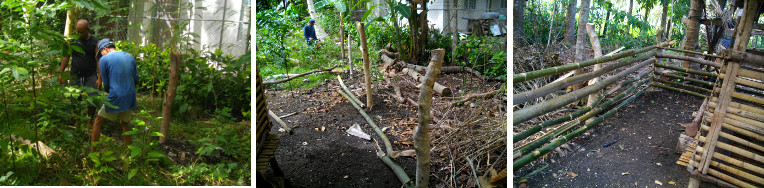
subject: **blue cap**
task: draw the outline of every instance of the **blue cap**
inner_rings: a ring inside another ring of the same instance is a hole
[[[101,40],[100,40],[97,45],[98,49],[98,52],[96,53],[96,57],[99,58],[102,56],[101,53],[102,48],[108,45],[109,44],[113,44],[112,41],[109,40],[111,39],[105,38]]]
[[[309,19],[309,23],[315,23],[315,20],[313,19]]]

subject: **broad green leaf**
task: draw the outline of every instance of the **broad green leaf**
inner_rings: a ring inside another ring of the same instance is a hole
[[[409,7],[407,5],[400,3],[400,4],[393,6],[393,10],[394,9],[401,13],[402,16],[407,19],[411,16],[411,11]]]
[[[136,175],[138,169],[131,169],[128,175],[128,180],[129,180]]]
[[[150,136],[165,136],[161,133],[157,132],[152,132],[151,131]]]
[[[103,159],[104,162],[108,162],[116,160],[116,158],[112,156],[110,156]]]
[[[107,156],[113,154],[113,151],[104,151],[102,155],[103,156]]]
[[[366,11],[363,16],[361,20],[366,20],[369,15],[374,11],[372,10],[378,6],[379,5],[375,5],[373,6],[367,10]]]
[[[148,153],[148,156],[152,158],[160,158],[165,157],[163,156],[165,155],[160,152],[156,151],[152,151]]]
[[[133,129],[122,134],[125,135],[134,135],[140,132],[138,129],[133,128]]]
[[[136,146],[130,145],[128,145],[128,148],[131,152],[130,157],[133,158],[140,154],[140,153],[142,149]]]
[[[78,52],[82,54],[85,54],[84,50],[80,47],[75,45],[70,45],[70,48],[74,51]]]

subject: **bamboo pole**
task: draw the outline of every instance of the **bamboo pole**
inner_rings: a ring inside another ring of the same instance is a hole
[[[382,140],[385,145],[386,149],[387,155],[392,155],[393,151],[392,146],[390,143],[389,139],[387,137],[384,133],[365,112],[360,106],[353,101],[352,101],[348,95],[352,95],[352,93],[350,94],[346,94],[340,90],[337,90],[340,94],[346,98],[361,114],[374,129],[375,131]]]
[[[719,75],[710,72],[700,71],[690,69],[679,67],[672,66],[658,63],[656,63],[655,66],[658,67],[670,69],[679,71],[683,72],[688,73],[699,75],[712,77],[716,77]]]
[[[715,170],[713,169],[709,169],[708,174],[718,177],[723,180],[730,183],[735,184],[735,185],[747,188],[755,188],[757,187],[753,185],[723,173]],[[700,165],[699,162],[693,161],[689,162],[693,165]]]
[[[756,133],[753,131],[746,129],[751,127],[742,128],[737,125],[733,125],[729,123],[724,123],[723,126],[724,129],[728,129],[731,130],[736,133],[753,138],[760,141],[764,141],[764,136],[761,135],[763,134]],[[702,125],[702,129],[707,131],[710,130],[710,126],[706,125]],[[706,117],[705,119],[707,122],[710,121],[710,117]]]
[[[757,145],[749,141],[739,137],[723,132],[719,134],[721,135],[720,136],[728,139],[735,142],[747,147],[749,147],[760,151],[764,151],[764,147]],[[706,138],[704,137],[703,137],[704,139]]]
[[[376,153],[379,158],[390,168],[391,168],[396,176],[403,185],[406,185],[411,181],[409,177],[403,168],[397,163],[390,158],[389,155],[385,155],[385,153],[379,149]]]
[[[734,102],[730,102],[729,108],[730,107],[731,107],[739,109],[761,115],[764,115],[764,109],[762,109],[747,105],[739,103]],[[711,103],[712,101],[715,105],[717,101],[718,103],[718,98],[715,97],[711,99]]]
[[[755,82],[748,79],[737,77],[736,76],[735,81],[738,84],[744,85],[758,89],[764,90],[764,83]],[[725,77],[725,75],[724,74],[720,74],[719,77],[720,79],[724,79]],[[762,74],[764,74],[763,72]]]
[[[338,78],[339,83],[344,91],[347,93],[351,93],[351,92],[348,87],[343,83],[345,82],[341,79],[340,75],[337,75],[337,80]],[[357,104],[358,104],[362,107],[364,107],[365,104],[361,102],[358,98],[355,97],[355,95],[349,95],[352,100]]]
[[[601,122],[613,114],[619,109],[632,101],[642,93],[649,87],[645,87],[638,92],[621,103],[601,116],[592,121],[588,123],[584,126],[564,136],[557,139],[551,143],[546,145],[545,146],[530,153],[513,162],[513,170],[517,170],[531,162],[535,160],[539,157],[547,153],[555,148],[572,139],[578,135],[588,130]]]
[[[359,38],[361,46],[361,49],[363,60],[364,75],[366,95],[366,103],[369,110],[373,110],[372,96],[370,72],[370,62],[369,58],[368,53],[367,43],[365,30],[363,22],[356,22],[356,26],[359,33]]]
[[[697,83],[708,86],[714,86],[714,83],[697,79],[671,74],[654,71],[654,75],[655,74],[668,77],[670,78],[686,80],[692,82]]]
[[[615,64],[587,73],[570,77],[560,81],[548,84],[539,88],[515,94],[512,96],[514,104],[521,104],[526,102],[546,95],[560,89],[582,82],[598,77],[606,73],[621,67],[632,64],[636,62],[641,62],[650,58],[656,53],[650,53],[639,57],[624,61],[619,62]]]
[[[733,107],[733,104],[730,104],[727,111],[729,112],[727,113],[732,113],[740,116],[750,118],[757,121],[761,121],[764,122],[764,114],[756,114],[756,113],[744,110],[742,110],[739,108]],[[716,109],[715,108],[716,103],[715,102],[711,102],[709,103],[715,106],[709,106],[711,107],[710,110]],[[742,104],[737,103],[737,105],[741,105]]]
[[[316,73],[325,72],[331,71],[332,70],[338,66],[333,66],[333,67],[325,69],[319,70],[315,70],[299,74],[295,75],[296,76],[291,76],[287,78],[279,80],[270,81],[266,81],[261,84],[263,85],[267,85],[283,83],[296,78]]]
[[[712,157],[731,164],[751,171],[756,172],[760,174],[764,174],[764,168],[754,165],[750,163],[746,162],[727,156],[720,153],[714,153]],[[696,158],[699,158],[701,156],[695,155]]]
[[[717,142],[717,147],[721,149],[729,151],[733,153],[759,162],[764,163],[764,156],[758,154],[750,151],[745,150],[745,149],[730,145],[726,143],[722,142]],[[698,140],[702,142],[706,143],[706,137],[702,136],[700,136]]]
[[[750,78],[755,80],[759,80],[764,81],[764,75],[763,73],[752,70],[745,69],[741,69],[738,73],[738,76]]]
[[[700,55],[717,58],[724,58],[724,57],[717,55],[709,54],[698,52],[686,50],[673,48],[667,47],[657,47],[661,49],[674,51],[678,52],[691,53],[693,54]]]
[[[743,63],[751,64],[755,65],[764,66],[764,56],[733,49],[726,49],[721,52],[723,56],[731,61],[737,61]]]
[[[653,78],[654,81],[661,82],[661,83],[673,85],[680,86],[688,88],[691,88],[700,91],[711,93],[712,90],[704,88],[686,84],[672,81],[655,78]]]
[[[544,128],[552,126],[569,120],[574,119],[590,111],[595,105],[600,103],[600,101],[605,97],[602,94],[597,101],[593,105],[587,106],[563,117],[548,121],[542,123],[526,130],[513,136],[513,142],[517,142],[530,136],[536,133]],[[620,86],[628,85],[634,82],[647,76],[649,72],[645,72],[637,78],[632,79],[621,82]],[[629,93],[635,89],[636,89],[637,85],[642,85],[640,84],[636,84],[622,93],[625,97],[625,93]],[[621,99],[615,99],[622,95],[618,95],[614,99],[619,100]],[[607,106],[602,107],[606,108]]]
[[[715,67],[720,68],[722,65],[718,63],[706,60],[699,58],[690,57],[686,56],[679,55],[667,54],[658,53],[657,52],[656,57],[661,58],[666,58],[682,60],[689,61],[701,64]]]
[[[545,76],[562,73],[581,68],[586,67],[591,65],[603,63],[638,54],[646,52],[659,46],[672,45],[675,41],[670,41],[636,50],[629,50],[611,55],[593,59],[578,63],[563,65],[535,71],[517,74],[513,74],[513,82],[516,83],[522,82],[533,79]]]
[[[764,98],[759,98],[754,96],[741,93],[737,92],[734,92],[734,89],[733,92],[730,92],[732,97],[739,99],[744,100],[751,102],[753,102],[764,105]],[[718,88],[714,88],[714,92],[719,92],[721,89],[717,87]]]
[[[594,58],[598,58],[602,56],[602,52],[599,39],[597,36],[596,32],[594,30],[594,24],[590,23],[587,23],[585,27],[591,43],[592,44],[592,48],[594,52]],[[595,102],[597,98],[596,96],[602,92],[600,91],[594,93],[589,95],[587,101],[587,105],[594,105]],[[592,85],[596,83],[600,80],[599,76],[596,77],[591,79],[588,83],[588,85]],[[593,68],[593,72],[597,71],[601,68],[602,64],[595,64]],[[656,42],[660,43],[660,41]]]
[[[672,87],[659,84],[655,83],[653,83],[652,86],[660,88],[669,90],[691,95],[703,98],[705,98],[705,96],[704,95],[682,89]]]
[[[538,116],[559,108],[570,103],[581,99],[589,94],[598,91],[620,79],[642,68],[657,61],[653,58],[634,66],[604,80],[599,83],[568,93],[562,96],[527,107],[514,112],[513,113],[513,124],[517,125]]]
[[[431,58],[420,91],[418,99],[419,103],[418,108],[419,119],[418,120],[418,125],[413,132],[413,137],[415,146],[417,163],[416,174],[416,187],[424,188],[428,186],[430,173],[430,124],[432,118],[430,114],[433,95],[433,87],[436,79],[440,73],[440,69],[443,62],[443,58],[445,54],[445,50],[441,49],[431,50]]]
[[[578,118],[574,121],[568,123],[540,138],[530,143],[515,149],[515,153],[519,153],[522,155],[529,153],[535,149],[540,147],[553,139],[558,137],[571,129],[575,126],[587,121],[588,120],[611,106],[611,105],[624,98],[630,94],[639,87],[648,83],[651,79],[645,79],[632,86],[625,91],[609,100],[599,105],[585,115]]]

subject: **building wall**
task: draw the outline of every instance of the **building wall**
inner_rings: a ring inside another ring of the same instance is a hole
[[[450,26],[449,21],[453,24],[457,24],[457,29],[460,31],[468,31],[468,21],[461,18],[479,18],[484,12],[497,12],[507,17],[507,2],[502,2],[502,0],[475,0],[475,9],[467,9],[465,6],[466,0],[457,0],[458,4],[456,9],[458,18],[454,18],[450,15],[449,10],[450,6],[453,6],[454,0],[430,0],[427,5],[428,11],[429,9],[427,18],[430,26],[435,29],[440,31],[446,28],[446,32],[450,32]],[[384,0],[373,0],[369,2],[368,7],[378,5],[373,12],[375,16],[384,16],[390,13]]]
[[[187,24],[185,28],[182,32],[187,36],[191,37],[193,41],[190,47],[199,51],[220,49],[225,54],[230,54],[236,56],[243,55],[250,47],[247,37],[250,30],[251,17],[249,1],[237,0],[176,0],[174,6],[180,5],[182,6],[180,14],[174,15],[155,11],[157,6],[149,0],[135,0],[132,5],[129,17],[131,25],[136,25],[128,30],[128,37],[138,44],[145,45],[152,43],[162,44],[166,37],[150,37],[149,33],[164,35],[170,34],[169,25],[174,25],[183,22]]]

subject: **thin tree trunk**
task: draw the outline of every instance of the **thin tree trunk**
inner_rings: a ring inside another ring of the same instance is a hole
[[[458,30],[457,31],[459,21],[458,12],[458,1],[460,0],[453,0],[453,6],[452,4],[453,10],[453,23],[451,24],[452,42],[452,49],[456,49],[456,48],[458,44],[459,35]],[[453,62],[455,55],[456,57],[456,50],[452,50],[452,60]]]
[[[340,21],[340,43],[341,59],[343,59],[344,61],[345,55],[345,50],[341,49],[345,47],[345,40],[344,25],[342,21]],[[338,13],[340,14],[340,18],[342,18],[342,13]]]
[[[609,3],[607,4],[608,8],[607,13],[605,19],[606,20],[603,27],[602,34],[604,36],[606,36],[607,27],[608,25],[611,12],[612,8],[612,3]]]
[[[629,3],[628,14],[631,15],[632,15],[633,11],[633,4],[634,0],[630,0]]]
[[[555,2],[553,2],[553,12],[551,16],[550,17],[550,24],[549,28],[548,39],[546,47],[548,49],[551,42],[551,38],[553,29],[552,29],[554,25],[555,16],[557,12],[557,3]]]
[[[67,10],[67,16],[65,24],[64,32],[64,36],[68,38],[75,30],[76,23],[78,20],[80,16],[80,8],[76,6],[73,6]]]
[[[351,76],[353,75],[352,52],[352,38],[354,38],[349,36],[351,35],[348,35],[348,44],[347,42],[348,57],[349,63],[348,61],[349,68],[349,72]]]
[[[519,42],[522,42],[524,37],[523,29],[524,19],[523,14],[524,16],[525,5],[526,1],[524,0],[515,0],[514,3],[513,9],[514,9],[513,23],[514,31],[514,36],[515,44],[519,44]]]
[[[590,23],[586,23],[586,28],[594,53],[594,58],[598,58],[602,56],[602,52],[599,39],[597,35],[596,36],[596,31],[594,27],[594,24]],[[596,100],[597,100],[597,96],[602,92],[600,91],[599,91],[589,95],[587,102],[587,106],[593,106]],[[588,85],[592,85],[596,83],[600,80],[599,76],[592,79],[588,82]],[[593,70],[592,69],[593,72],[601,69],[602,64],[595,64]]]
[[[368,51],[366,39],[366,35],[365,31],[364,24],[363,22],[356,22],[357,29],[359,34],[359,38],[361,46],[362,56],[363,54],[363,60],[364,78],[366,86],[365,88],[366,92],[367,105],[370,111],[373,109],[372,96],[370,73],[370,64],[368,55]]]
[[[667,18],[668,12],[669,1],[665,1],[667,2],[663,4],[663,8],[662,13],[660,25],[659,27],[663,29],[664,32],[659,33],[659,34],[661,37],[661,39],[665,40],[666,38],[665,31],[667,31],[667,29],[665,26],[667,22]]]
[[[436,49],[431,52],[432,54],[430,62],[425,75],[425,79],[420,90],[418,111],[419,117],[418,124],[413,133],[416,151],[417,164],[416,175],[416,187],[423,188],[428,187],[430,171],[430,144],[429,125],[432,118],[430,115],[433,93],[433,86],[439,74],[445,52],[443,49]]]
[[[649,19],[648,21],[649,15],[649,9],[645,9],[644,16],[644,18],[645,22],[649,24]]]
[[[565,35],[565,42],[569,43],[570,44],[575,44],[575,37],[576,39],[575,32],[575,25],[576,4],[577,0],[569,0],[568,2],[566,18],[566,24]]]
[[[181,54],[177,51],[173,50],[171,57],[170,65],[169,82],[168,88],[166,92],[166,96],[164,101],[162,115],[162,119],[160,129],[160,133],[164,135],[160,137],[160,143],[164,143],[169,135],[169,128],[171,117],[172,108],[175,97],[178,84],[178,80],[179,76],[178,74],[179,66],[181,59]]]
[[[581,8],[579,14],[579,18],[578,23],[579,23],[576,40],[576,45],[575,52],[576,50],[575,59],[575,63],[582,62],[585,60],[586,44],[586,24],[588,21],[589,8],[591,0],[581,0]],[[584,86],[581,84],[575,84],[577,85],[570,86],[568,90],[569,92],[577,90]],[[576,69],[574,75],[579,75],[585,73],[583,68],[578,68],[580,69]]]
[[[685,32],[684,49],[691,51],[695,51],[695,46],[697,46],[699,36],[699,20],[702,15],[702,7],[705,5],[704,0],[691,0],[688,23],[686,23],[687,25]],[[684,68],[691,68],[689,60],[682,63]],[[693,54],[689,53],[685,53],[686,57],[687,56],[693,57]]]
[[[314,1],[312,0],[307,0],[307,4],[308,12],[311,18],[315,20],[316,20],[315,27],[316,34],[317,34],[319,38],[323,39],[327,38],[328,35],[320,24],[319,25],[318,19],[314,6]]]

